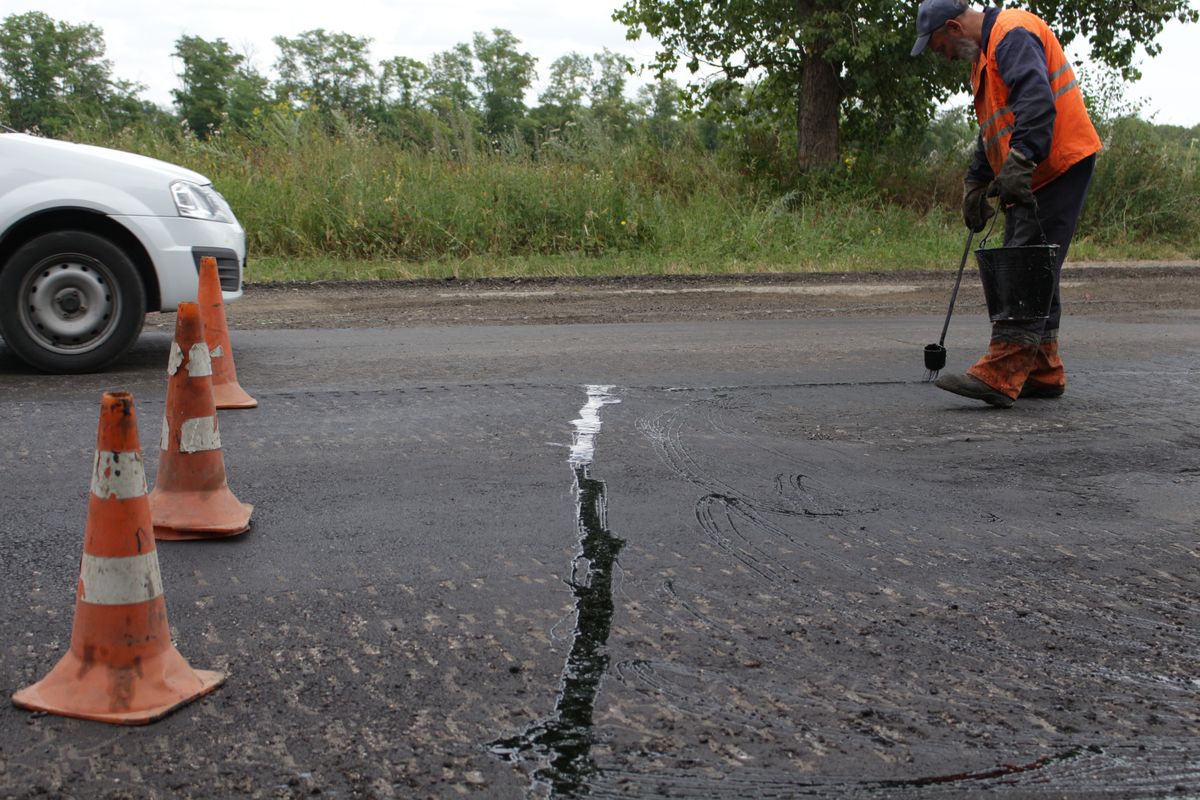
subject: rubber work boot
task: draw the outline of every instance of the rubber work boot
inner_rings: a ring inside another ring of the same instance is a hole
[[[936,380],[935,385],[947,391],[966,397],[983,400],[991,405],[1001,408],[1011,408],[1014,404],[1014,399],[993,388],[983,381],[970,374],[947,374],[940,377]]]
[[[1002,331],[994,331],[987,352],[964,374],[948,374],[935,381],[938,387],[959,395],[981,400],[998,408],[1011,408],[1018,397],[1033,365],[1038,351],[1039,336],[1025,331]]]
[[[1033,367],[1019,395],[1022,398],[1058,398],[1064,394],[1066,386],[1065,372],[1058,350],[1058,329],[1043,333]]]

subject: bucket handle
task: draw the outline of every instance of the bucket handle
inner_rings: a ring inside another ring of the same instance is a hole
[[[1043,245],[1049,245],[1045,232],[1038,213],[1038,206],[1036,196],[1028,206],[1032,208],[1034,218],[1037,224],[1041,237]],[[982,240],[980,241],[978,249],[985,249],[988,238],[992,235],[996,222],[1000,215],[996,213],[992,215],[990,225]],[[1014,204],[1008,208],[1020,207],[1020,204]]]

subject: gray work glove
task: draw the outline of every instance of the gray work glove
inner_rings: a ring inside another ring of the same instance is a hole
[[[987,222],[996,212],[987,201],[986,192],[989,187],[989,182],[975,182],[968,180],[964,182],[964,189],[962,203],[962,212],[965,225],[972,231],[977,233],[983,230]]]
[[[1001,203],[1007,206],[1016,204],[1031,205],[1035,202],[1031,184],[1036,163],[1015,148],[1012,148],[1000,171],[987,192],[988,197],[998,196]]]

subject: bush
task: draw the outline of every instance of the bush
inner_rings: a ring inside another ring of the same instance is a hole
[[[1090,236],[1102,242],[1161,240],[1183,246],[1196,241],[1195,205],[1200,193],[1200,148],[1195,137],[1186,138],[1164,135],[1163,129],[1137,118],[1124,118],[1109,125],[1104,150],[1099,156],[1081,227]]]

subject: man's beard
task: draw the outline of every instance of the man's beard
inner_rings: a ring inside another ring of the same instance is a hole
[[[981,52],[981,48],[976,42],[968,38],[956,38],[954,41],[954,54],[957,59],[973,62],[978,58]]]

